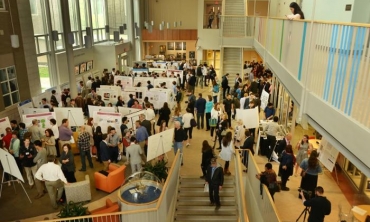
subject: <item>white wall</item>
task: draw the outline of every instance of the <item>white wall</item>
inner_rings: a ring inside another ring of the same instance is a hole
[[[314,16],[314,20],[330,21],[345,22],[352,22],[353,6],[355,0],[316,0],[316,3]],[[310,20],[313,18],[312,13],[313,5],[315,1],[313,0],[302,0],[302,10],[305,15],[305,19]],[[352,11],[345,11],[345,6],[348,4],[352,4]],[[369,12],[369,7],[365,9],[367,9],[367,15]],[[368,0],[363,0],[364,2],[368,2]]]
[[[353,13],[352,18],[352,22],[357,23],[370,23],[370,0],[355,0],[355,1],[354,5],[352,9]]]
[[[116,55],[115,51],[116,51],[115,47],[116,47],[114,44],[110,43],[104,43],[102,44],[94,45],[93,49],[94,51],[94,59],[95,57],[94,63],[94,67],[95,69],[103,71],[104,67],[110,70],[117,65],[116,62]]]

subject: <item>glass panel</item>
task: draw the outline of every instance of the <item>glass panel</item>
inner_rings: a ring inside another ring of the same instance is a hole
[[[9,82],[11,92],[13,92],[17,90],[18,90],[17,80],[15,79],[14,79],[10,81]]]
[[[203,28],[219,29],[220,25],[221,18],[222,6],[218,1],[214,2],[209,1],[205,1],[204,12],[203,20],[204,20],[203,24]]]
[[[61,13],[60,1],[58,0],[49,0],[50,8],[51,19],[52,27],[53,30],[57,30],[59,32],[63,32],[62,22]]]
[[[39,74],[40,78],[41,85],[42,91],[51,87],[50,84],[50,80],[48,64],[49,60],[47,55],[43,55],[45,56],[39,56],[37,57],[38,61]]]
[[[7,96],[3,96],[4,103],[5,107],[7,107],[11,105],[12,105],[11,100],[11,99],[10,95],[5,95]]]
[[[46,34],[47,32],[47,26],[46,17],[44,11],[44,4],[41,3],[44,3],[40,0],[31,0],[30,3],[31,11],[33,6],[34,9],[32,10],[39,13],[32,14],[32,21],[33,25],[34,35]]]
[[[19,101],[19,91],[17,91],[11,94],[12,96],[12,100],[13,104],[20,102]]]
[[[36,15],[38,14],[37,1],[35,0],[30,0],[30,5],[31,13],[32,15]]]
[[[1,83],[2,81],[6,81],[8,79],[7,74],[5,69],[1,69],[0,72],[0,79]]]
[[[86,0],[80,0],[79,3],[80,9],[81,25],[81,29],[84,30],[87,28],[85,27],[89,27],[89,18],[88,9],[88,5]]]
[[[70,19],[71,31],[77,31],[78,29],[78,21],[77,14],[76,1],[68,1],[69,7],[69,15]]]
[[[357,187],[360,187],[361,180],[361,176],[362,174],[360,170],[358,170],[356,166],[350,162],[351,161],[346,160],[345,169],[350,178]]]
[[[93,32],[93,36],[94,42],[97,42],[98,40],[99,33],[97,29],[96,31],[94,28]]]
[[[9,89],[8,82],[3,82],[5,83],[1,83],[2,94],[5,95],[3,94],[8,94],[9,93]]]
[[[94,29],[95,28],[101,28],[105,27],[106,23],[105,5],[105,1],[103,0],[93,0],[92,2],[91,0],[92,15],[91,15]]]
[[[36,39],[38,39],[39,51],[40,49],[39,53],[49,52],[48,51],[48,46],[47,48],[48,40],[48,36],[41,36]]]
[[[7,68],[7,70],[9,79],[13,79],[16,78],[15,68],[14,67],[11,67]]]
[[[58,50],[62,50],[64,49],[63,38],[63,34],[58,34],[59,38],[59,40],[57,41],[55,41],[55,48],[58,52]]]

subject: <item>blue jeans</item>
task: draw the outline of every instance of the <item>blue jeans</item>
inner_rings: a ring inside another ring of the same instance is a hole
[[[174,152],[176,156],[178,150],[180,150],[180,153],[183,153],[183,142],[174,142],[173,146],[174,148]]]

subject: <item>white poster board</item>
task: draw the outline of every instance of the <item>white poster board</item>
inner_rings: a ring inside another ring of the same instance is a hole
[[[156,73],[160,75],[163,73],[166,73],[167,71],[167,69],[165,68],[149,68],[149,72],[154,73]]]
[[[171,89],[162,89],[154,88],[148,91],[147,91],[146,95],[148,98],[150,103],[152,103],[155,109],[159,109],[163,107],[164,102],[167,102],[169,106],[169,107],[171,110],[174,106],[174,97]]]
[[[142,110],[134,108],[122,107],[118,107],[118,112],[121,113],[122,116],[124,116],[135,113],[140,111]]]
[[[133,78],[129,76],[114,76],[114,85],[116,85],[118,80],[122,81],[121,82],[122,87],[122,91],[125,87],[130,87],[134,86],[133,83]]]
[[[122,123],[121,120],[121,115],[120,113],[108,112],[100,112],[95,111],[93,115],[94,120],[94,124],[95,128],[98,126],[100,126],[103,134],[108,133],[107,130],[109,126],[114,127],[116,130],[117,134],[121,135],[120,127]]]
[[[113,113],[116,112],[116,108],[114,107],[104,107],[96,106],[88,105],[89,113],[91,117],[94,113],[95,112],[109,112]]]
[[[103,100],[106,105],[109,103],[116,104],[117,100],[118,100],[118,96],[122,95],[121,94],[121,88],[118,86],[101,86],[101,87],[96,89],[96,93],[102,97],[102,102]]]
[[[165,77],[161,78],[162,77],[154,79],[154,87],[158,87],[156,86],[160,87],[160,84],[164,82],[166,83],[166,88],[168,89],[172,89],[173,84],[174,80],[177,84],[177,79],[175,78],[167,78]]]
[[[148,142],[147,162],[165,153],[169,152],[172,148],[173,143],[174,129],[172,128],[156,134],[149,137]]]
[[[89,71],[87,72],[82,74],[83,79],[84,83],[85,86],[86,84],[87,80],[88,82],[88,77],[93,77],[91,78],[95,77],[91,74],[93,73]]]
[[[50,103],[51,92],[47,91],[45,91],[45,92],[33,97],[32,98],[33,106],[37,108],[42,108],[41,106],[42,102],[41,102],[44,97],[47,101],[49,105]]]
[[[183,70],[167,70],[167,77],[170,77],[173,72],[174,74],[174,78],[177,78],[177,75],[178,73],[181,79],[181,82],[183,82]]]
[[[33,100],[28,99],[30,100],[26,100],[18,104],[18,108],[19,116],[23,116],[21,115],[25,114],[24,111],[24,109],[31,108],[33,108],[34,107],[32,101]]]
[[[52,90],[55,90],[56,91],[55,96],[58,102],[59,106],[62,106],[61,100],[61,96],[62,94],[60,88],[61,87],[56,86],[52,87],[48,89],[45,90],[45,92],[49,92],[51,94],[47,95],[50,97],[47,98],[50,103],[49,99],[50,100],[52,94]]]
[[[339,154],[339,151],[333,146],[323,137],[321,140],[320,147],[318,151],[319,152],[319,156],[318,158],[321,163],[331,172],[332,172],[335,166],[336,161]]]
[[[7,127],[11,128],[10,122],[8,117],[3,117],[5,118],[1,118],[0,121],[0,134],[2,134],[6,135],[6,129]]]
[[[29,114],[39,113],[43,113],[50,112],[50,110],[45,108],[24,108],[22,111],[22,115]]]
[[[27,114],[22,116],[22,119],[25,124],[27,128],[31,126],[32,126],[32,121],[35,119],[39,120],[38,121],[38,125],[40,128],[43,135],[45,130],[46,129],[51,128],[50,120],[52,119],[56,119],[57,120],[55,112],[48,112],[46,113],[41,113],[31,114]]]
[[[60,92],[63,92],[65,88],[66,89],[70,89],[70,84],[71,83],[67,82],[65,83],[64,83],[59,86],[60,90]]]
[[[241,119],[243,121],[243,125],[248,129],[255,128],[259,127],[259,118],[258,107],[253,108],[255,109],[236,109],[236,118],[237,120]]]
[[[145,116],[146,110],[138,110],[140,111],[136,112],[126,115],[127,119],[128,117],[129,123],[128,121],[127,126],[129,129],[133,129],[136,130],[136,127],[135,122],[140,119],[139,118],[140,114],[144,114]]]
[[[263,89],[261,96],[261,109],[264,110],[267,106],[269,98],[269,93],[264,90]]]
[[[54,111],[57,118],[56,117],[57,123],[57,125],[61,125],[63,119],[68,119],[69,123],[69,126],[83,126],[85,122],[84,121],[84,117],[83,113],[82,108],[62,107],[64,108],[55,108]]]
[[[3,167],[4,172],[5,172],[15,177],[24,183],[25,182],[21,173],[16,163],[15,159],[11,154],[6,151],[2,149],[0,149],[0,161]]]
[[[150,81],[153,86],[154,82],[154,77],[135,77],[133,81],[134,81],[134,86],[138,86],[136,85],[140,82],[142,87],[146,87],[148,85],[147,82]]]
[[[137,100],[138,100],[140,104],[142,103],[146,95],[147,90],[148,91],[147,87],[126,87],[124,90],[124,94],[130,95],[128,94],[130,94],[134,95]],[[125,95],[128,99],[123,101],[128,102],[130,98]],[[126,99],[125,97],[124,99]]]
[[[153,63],[152,61],[152,65],[156,68],[162,69],[166,69],[167,67],[167,62],[163,61],[162,62],[156,61],[154,61]]]

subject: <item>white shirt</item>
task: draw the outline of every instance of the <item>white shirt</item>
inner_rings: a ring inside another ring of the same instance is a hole
[[[182,120],[184,124],[183,127],[185,128],[189,128],[191,127],[190,123],[191,119],[195,118],[194,117],[192,113],[186,113],[182,116]]]
[[[59,138],[59,130],[57,125],[53,125],[51,128],[52,131],[54,135],[54,138],[57,139]]]
[[[86,83],[86,87],[87,89],[91,89],[92,83],[91,79],[90,81],[89,79]]]
[[[221,116],[222,112],[223,111],[217,111],[216,109],[212,108],[211,113],[211,118],[213,119],[217,119]]]
[[[39,180],[44,181],[42,180],[49,181],[55,181],[59,180],[59,179],[65,183],[68,183],[61,169],[61,167],[53,162],[49,162],[47,163],[42,165],[38,170],[35,175],[35,177]]]
[[[126,153],[127,161],[128,161],[132,164],[140,164],[142,159],[141,157],[142,151],[140,145],[133,143],[131,143],[126,149]]]
[[[207,75],[207,71],[208,71],[206,67],[204,65],[202,68],[202,72],[203,76],[206,76]]]
[[[154,119],[155,117],[155,113],[153,109],[149,108],[147,110],[146,108],[145,117],[146,115],[146,120],[150,121]]]

